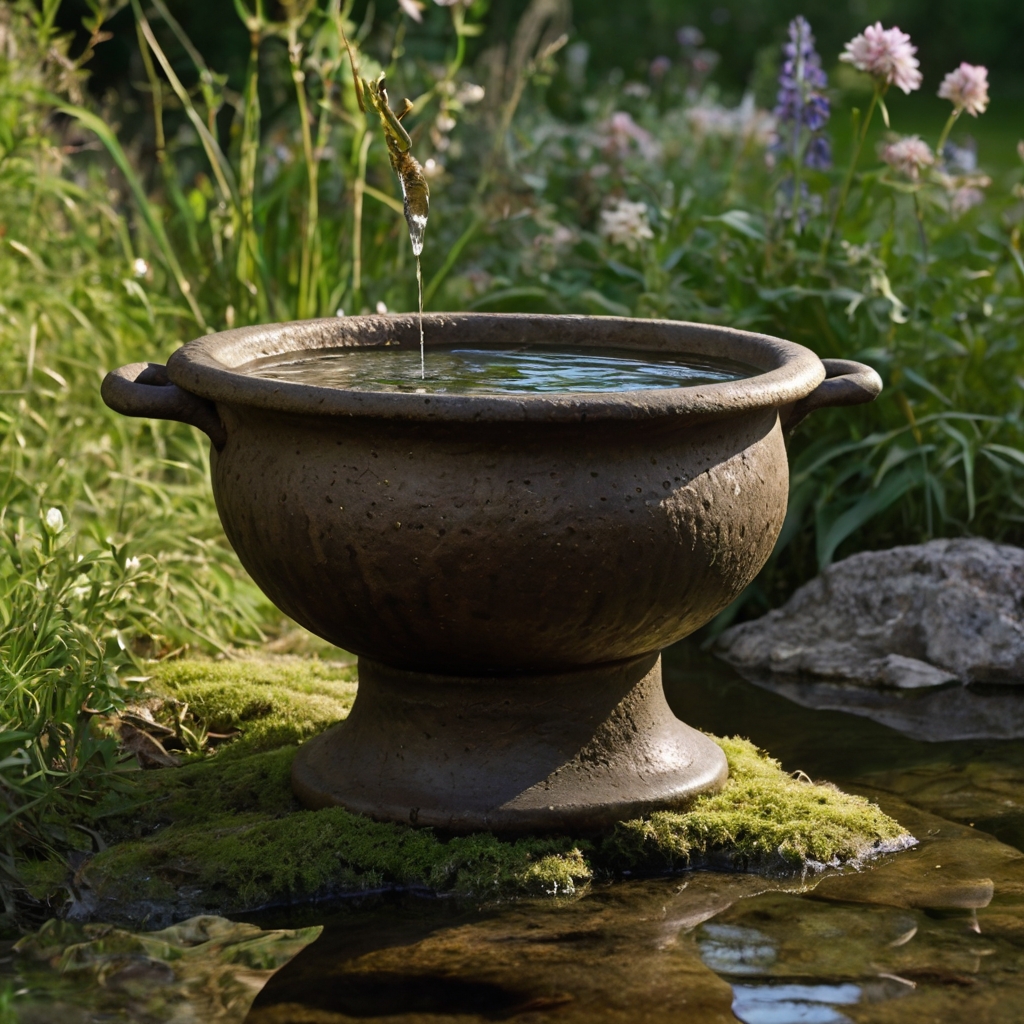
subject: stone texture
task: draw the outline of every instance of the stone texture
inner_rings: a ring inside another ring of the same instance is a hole
[[[980,539],[959,539],[860,553],[835,564],[796,592],[786,604],[757,620],[728,628],[717,641],[716,653],[743,671],[896,689],[925,689],[956,683],[1024,684],[1024,549]]]

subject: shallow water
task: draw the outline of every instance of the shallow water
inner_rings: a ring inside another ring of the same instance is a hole
[[[742,379],[757,371],[731,362],[670,355],[646,355],[639,359],[633,351],[590,348],[559,349],[555,347],[527,346],[513,349],[431,348],[422,363],[420,351],[387,346],[333,349],[258,361],[239,370],[261,378],[359,391],[466,394],[577,393],[600,393],[684,387]]]
[[[806,708],[746,681],[725,665],[684,643],[665,655],[666,691],[677,714],[710,732],[745,734],[772,751],[786,766],[870,795],[921,839],[919,847],[857,870],[787,880],[704,872],[594,886],[580,897],[493,904],[385,894],[326,907],[258,915],[266,928],[325,923],[325,934],[273,977],[254,1003],[249,1024],[368,1021],[469,1023],[499,1020],[534,1022],[727,1022],[751,1024],[846,1024],[850,1022],[1013,1022],[1024,1017],[1024,743],[984,740],[926,742],[857,715]],[[1007,710],[1024,700],[1007,689]]]

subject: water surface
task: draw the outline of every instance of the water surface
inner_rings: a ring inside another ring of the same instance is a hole
[[[638,354],[632,350],[530,346],[504,349],[459,347],[428,349],[421,368],[420,351],[386,345],[367,348],[344,348],[303,352],[256,361],[240,368],[240,372],[267,379],[357,391],[468,394],[599,393],[686,387],[743,379],[759,371],[734,362],[673,354]]]

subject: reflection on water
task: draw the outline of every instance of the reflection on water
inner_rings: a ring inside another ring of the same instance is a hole
[[[755,986],[735,985],[732,1009],[737,1018],[745,1024],[853,1024],[850,1018],[834,1007],[841,1005],[851,1005],[860,1002],[860,987],[852,984],[814,985],[780,984]]]
[[[705,924],[701,929],[700,950],[704,963],[719,973],[731,975],[760,974],[776,960],[775,946],[759,930],[719,924]]]
[[[420,352],[397,347],[381,346],[369,348],[346,348],[294,354],[258,361],[240,368],[240,372],[267,379],[358,391],[466,394],[601,393],[685,387],[740,379],[758,372],[729,361],[668,354],[646,354],[639,359],[634,351],[583,347],[563,348],[528,346],[512,349],[431,348],[425,359],[425,376],[421,376]]]

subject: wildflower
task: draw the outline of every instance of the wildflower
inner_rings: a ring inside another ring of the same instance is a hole
[[[922,77],[916,57],[917,48],[910,43],[910,36],[896,27],[884,30],[880,22],[876,22],[847,43],[840,59],[869,74],[887,85],[895,85],[907,94],[920,88]]]
[[[667,73],[671,70],[672,64],[671,60],[665,55],[654,57],[649,67],[649,75],[652,81],[657,82],[664,78]]]
[[[805,128],[811,135],[803,151],[803,162],[812,168],[825,169],[831,165],[831,147],[827,138],[819,134],[825,127],[830,116],[829,100],[822,91],[827,87],[827,77],[821,66],[821,60],[814,47],[814,38],[809,24],[801,15],[789,24],[789,40],[783,47],[785,59],[779,78],[779,87],[774,114],[780,124],[788,126],[789,138],[778,147],[791,153],[794,164],[799,161]]]
[[[632,98],[643,100],[650,96],[650,88],[644,83],[634,81],[630,81],[625,84],[622,89],[623,94]]]
[[[694,49],[703,45],[705,38],[700,29],[694,26],[683,26],[677,32],[677,40],[680,46],[685,49]]]
[[[399,6],[405,14],[418,23],[422,23],[422,11],[425,5],[419,0],[398,0]]]
[[[921,170],[934,164],[936,158],[929,146],[915,135],[900,138],[883,146],[880,153],[881,158],[886,164],[914,181],[918,181]]]
[[[977,66],[963,62],[957,69],[947,74],[940,86],[937,96],[951,101],[957,112],[964,111],[976,117],[987,109],[989,99],[988,92],[987,67]]]
[[[144,259],[138,256],[133,263],[133,273],[136,278],[144,278],[148,273],[150,268],[148,262]]]
[[[968,185],[956,189],[950,196],[950,210],[953,217],[957,218],[984,200],[984,194],[980,188]]]
[[[941,156],[946,170],[953,174],[974,174],[977,170],[977,157],[976,144],[971,140],[966,145],[960,146],[950,142],[946,143],[941,152]]]
[[[648,214],[646,204],[619,198],[614,205],[601,212],[599,232],[603,237],[614,245],[623,245],[631,252],[636,252],[641,243],[654,237],[648,222]]]
[[[627,157],[634,145],[645,160],[655,160],[660,154],[660,146],[649,132],[637,124],[629,113],[617,110],[601,127],[602,137],[602,149],[605,154],[621,160]]]
[[[459,86],[455,97],[458,103],[467,106],[481,102],[485,97],[485,88],[481,85],[470,82],[465,82]]]
[[[63,516],[60,510],[54,506],[45,511],[44,522],[45,527],[50,534],[55,536],[63,530],[65,525]]]
[[[736,108],[727,108],[716,103],[702,103],[686,109],[686,117],[692,131],[699,136],[718,136],[724,138],[737,138],[761,146],[767,145],[775,135],[776,119],[772,114],[755,106],[753,95],[748,93]]]
[[[136,556],[132,556],[125,561],[125,572],[131,572],[139,569],[141,564],[140,559]]]
[[[832,166],[832,154],[830,140],[821,134],[812,138],[808,144],[805,154],[804,161],[809,168],[820,170],[826,170]]]
[[[388,313],[388,308],[385,302],[381,301],[376,302],[376,312],[379,314],[384,314]]]

